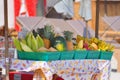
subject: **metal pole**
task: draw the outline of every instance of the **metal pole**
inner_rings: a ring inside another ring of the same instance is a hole
[[[90,38],[88,36],[88,21],[85,21],[86,25],[86,38]]]
[[[97,0],[96,3],[96,20],[95,33],[95,37],[98,38],[99,28],[99,0]]]
[[[4,30],[5,34],[5,59],[6,73],[5,80],[9,80],[9,60],[8,47],[8,6],[7,2],[8,4],[7,0],[4,0],[4,23],[5,21],[4,25],[5,23],[4,28],[5,32]]]

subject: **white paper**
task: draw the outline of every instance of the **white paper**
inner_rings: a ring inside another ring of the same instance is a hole
[[[14,74],[14,80],[21,80],[21,74]]]

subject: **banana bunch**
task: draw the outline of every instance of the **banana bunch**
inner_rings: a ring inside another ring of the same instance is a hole
[[[103,51],[113,51],[114,47],[113,45],[112,47],[112,45],[105,42],[101,40],[98,44],[98,48]]]
[[[80,40],[77,46],[78,49],[83,49],[83,40]]]
[[[94,37],[90,39],[90,43],[93,43],[98,44],[99,43],[99,39],[98,39]]]
[[[44,43],[42,38],[41,38],[38,34],[35,38],[32,32],[28,34],[27,34],[25,38],[24,39],[20,39],[20,40],[14,37],[13,36],[13,41],[15,46],[17,50],[21,51],[30,52],[37,52],[39,48],[44,47]]]
[[[108,48],[107,51],[113,51],[115,47],[113,45],[109,44],[107,44]]]
[[[106,51],[107,49],[106,43],[105,42],[101,40],[98,44],[98,46],[99,50]]]
[[[84,41],[84,37],[83,37],[79,35],[77,35],[76,41],[76,45],[74,47],[75,50],[78,50],[83,49]]]
[[[75,50],[79,50],[83,49],[83,44],[84,44],[83,40],[80,40],[74,47]]]
[[[91,43],[93,44],[90,44],[89,48],[92,50],[98,50],[98,45],[95,43]]]
[[[88,50],[95,50],[108,51],[113,51],[114,48],[115,47],[110,44],[106,43],[106,42],[93,37],[93,38],[88,39],[88,38],[81,37],[80,35],[77,35],[76,42],[77,43],[74,47],[75,50],[83,49]]]
[[[15,46],[17,50],[22,51],[22,46],[21,48],[20,42],[17,38],[13,37],[12,37],[14,45]]]
[[[83,37],[79,35],[77,35],[76,41],[78,44],[80,40],[84,40],[84,37]]]

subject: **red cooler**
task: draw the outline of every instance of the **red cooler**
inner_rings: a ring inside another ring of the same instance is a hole
[[[35,73],[31,72],[10,72],[9,75],[10,80],[33,80],[33,74]]]

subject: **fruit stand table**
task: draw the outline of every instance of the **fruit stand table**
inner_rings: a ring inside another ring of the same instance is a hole
[[[52,80],[52,74],[56,73],[60,76],[65,80],[91,80],[91,78],[93,75],[94,74],[100,73],[101,74],[99,78],[101,79],[96,78],[98,79],[95,80],[109,80],[110,74],[110,61],[108,60],[85,60],[87,59],[83,60],[68,60],[54,61],[48,62],[42,61],[38,61],[22,60],[16,59],[12,59],[10,60],[11,64],[10,69],[14,70],[25,71],[31,71],[41,68],[41,69],[45,75],[47,80]],[[0,65],[1,63],[0,67],[3,68],[5,67],[4,61],[5,63],[4,59],[0,59]]]

